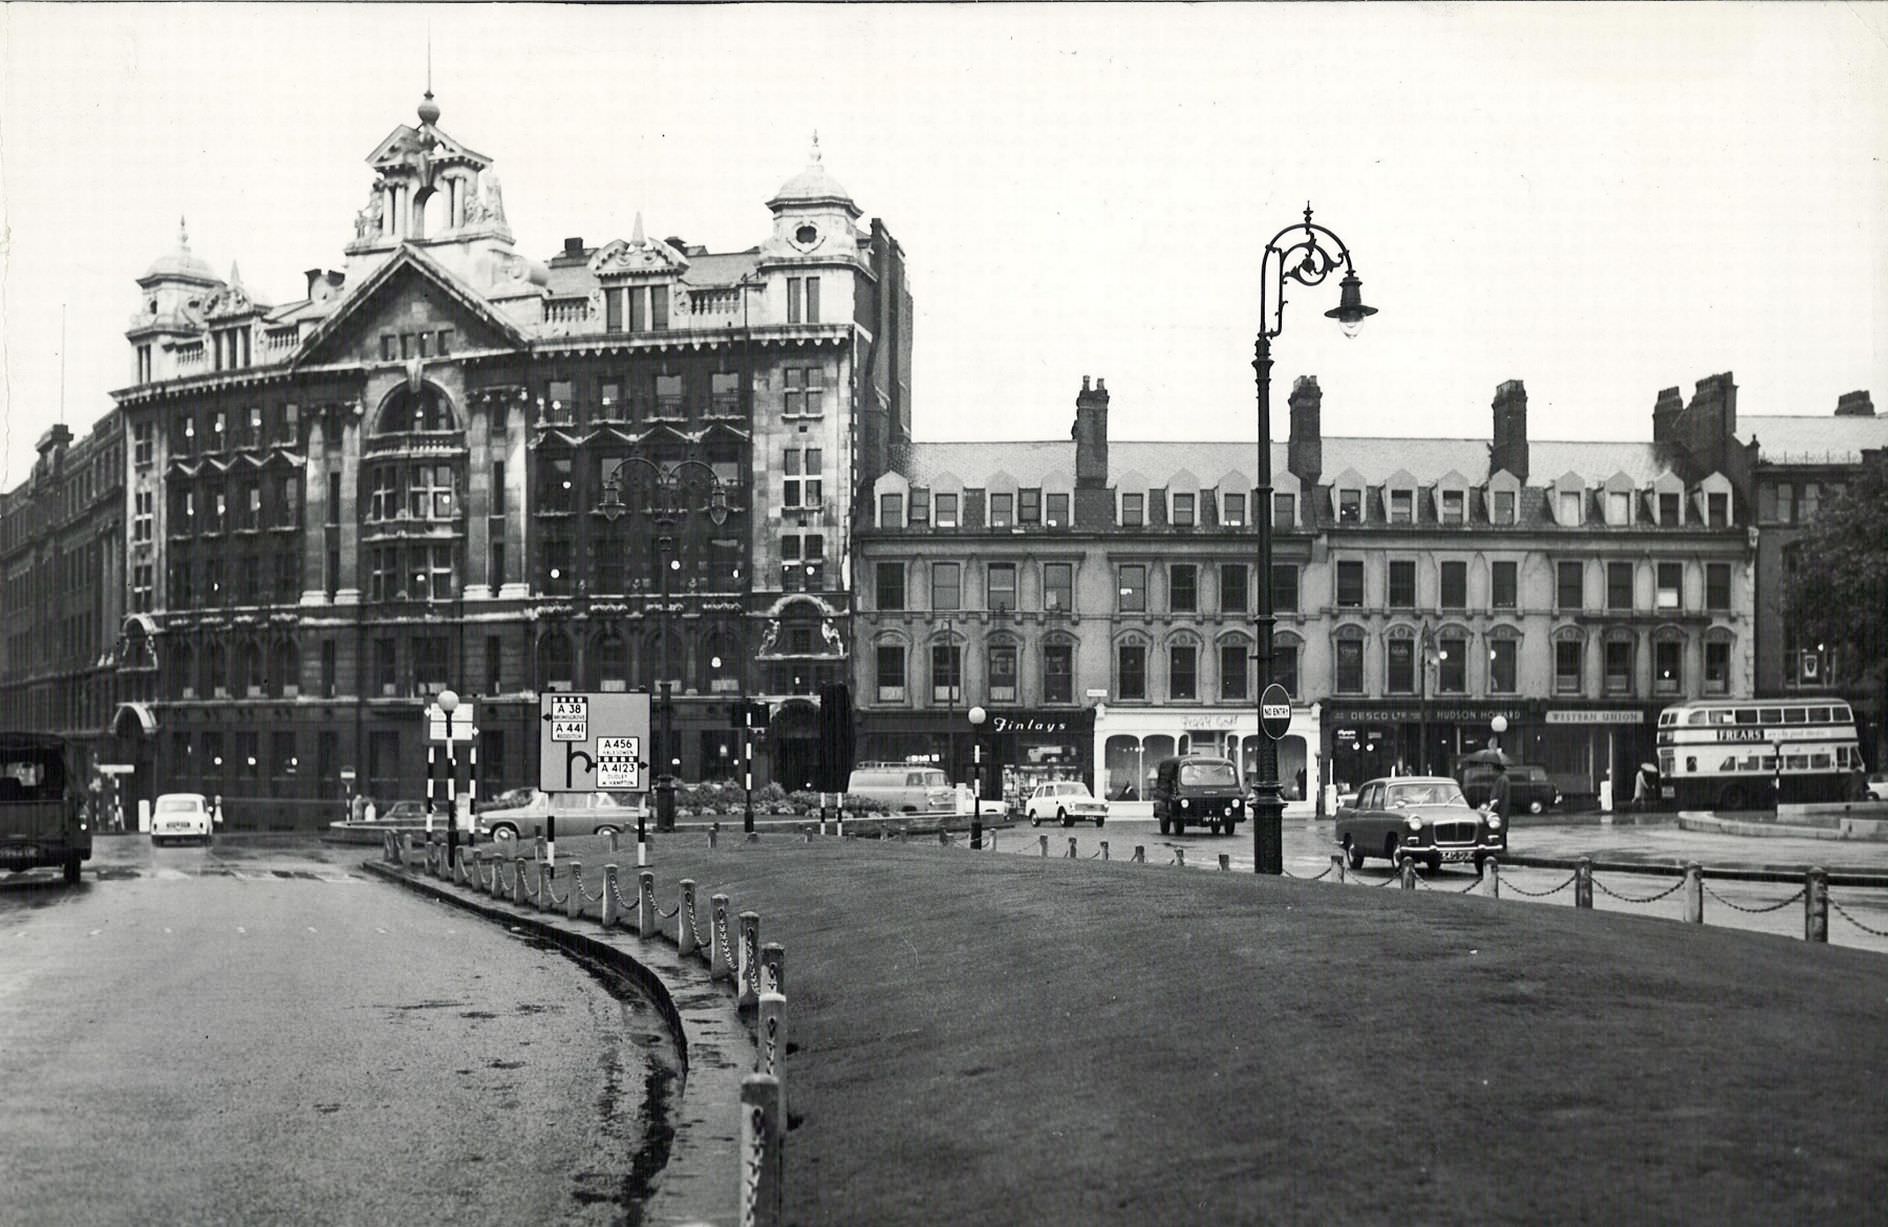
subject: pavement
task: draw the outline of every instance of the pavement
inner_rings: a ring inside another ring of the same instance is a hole
[[[1106,862],[973,854],[961,846],[763,834],[752,844],[724,830],[717,847],[693,831],[655,838],[650,858],[665,907],[684,877],[762,916],[761,941],[785,944],[789,1009],[787,1212],[789,1223],[1221,1223],[1649,1221],[1874,1221],[1888,1195],[1888,1098],[1868,1092],[1888,1071],[1888,959],[1862,951],[1587,910],[1518,907],[1498,900]],[[560,840],[560,857],[598,866],[610,857],[603,838]],[[622,938],[632,958],[675,958],[668,941]],[[595,934],[592,921],[546,921]]]

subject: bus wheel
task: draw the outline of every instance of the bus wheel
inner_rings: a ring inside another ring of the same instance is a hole
[[[81,876],[81,860],[76,857],[70,857],[63,863],[63,871],[64,881],[68,884],[79,884]]]
[[[1745,797],[1743,787],[1734,784],[1725,787],[1720,793],[1717,808],[1721,810],[1738,810],[1745,808]]]

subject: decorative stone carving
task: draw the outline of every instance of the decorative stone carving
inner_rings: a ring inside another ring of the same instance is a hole
[[[757,655],[765,656],[775,651],[780,627],[779,619],[769,619],[766,624]]]
[[[370,241],[379,237],[383,231],[385,200],[383,191],[377,183],[370,191],[370,198],[365,208],[358,212],[355,221],[357,241]]]

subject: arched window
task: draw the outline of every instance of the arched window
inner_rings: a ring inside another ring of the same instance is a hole
[[[205,660],[205,695],[212,697],[228,697],[228,676],[227,649],[219,642],[213,642],[209,647]]]
[[[1178,702],[1194,702],[1200,698],[1201,650],[1198,636],[1189,632],[1181,632],[1170,635],[1165,646],[1165,660],[1168,700]]]
[[[177,642],[170,652],[172,677],[170,690],[177,698],[186,699],[196,698],[200,692],[196,671],[197,663],[196,654],[188,642]]]
[[[1407,695],[1417,693],[1417,656],[1418,642],[1416,630],[1405,623],[1388,627],[1384,633],[1385,669],[1385,692],[1394,695]]]
[[[989,702],[993,704],[1016,704],[1019,700],[1021,647],[1011,635],[991,636],[987,644],[986,676]]]
[[[643,639],[644,665],[642,672],[653,690],[666,677],[671,683],[674,691],[678,693],[684,689],[687,669],[686,644],[681,634],[674,628],[664,628],[659,626],[650,629]]]
[[[1074,639],[1064,632],[1053,632],[1043,638],[1040,654],[1042,703],[1052,705],[1075,703],[1074,684],[1076,644]]]
[[[537,655],[539,689],[553,691],[573,691],[575,673],[571,641],[563,631],[550,631],[539,640]]]
[[[908,694],[908,645],[898,636],[885,636],[874,642],[873,653],[874,682],[876,698],[879,703],[906,703]]]
[[[1125,634],[1114,642],[1114,696],[1117,701],[1142,702],[1148,698],[1148,666],[1149,644],[1146,637],[1138,634]]]
[[[247,697],[262,697],[265,679],[262,664],[262,654],[260,646],[253,640],[240,645],[239,673],[234,686],[238,694]]]
[[[1354,625],[1339,626],[1333,633],[1333,689],[1335,693],[1356,695],[1364,693],[1365,685],[1364,649],[1365,633],[1362,627]]]
[[[449,431],[457,429],[457,423],[450,405],[443,393],[431,384],[423,383],[417,392],[402,383],[383,403],[374,433],[378,435]]]
[[[295,697],[299,694],[300,670],[299,652],[293,640],[283,639],[274,645],[271,684],[271,693],[279,697]]]
[[[621,692],[627,689],[630,675],[629,642],[615,627],[605,627],[597,635],[590,647],[586,662],[586,689],[602,692]]]

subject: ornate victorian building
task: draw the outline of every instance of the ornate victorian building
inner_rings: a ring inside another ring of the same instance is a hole
[[[916,443],[900,452],[861,513],[855,682],[867,758],[939,757],[968,779],[973,705],[990,713],[982,735],[1006,783],[1077,770],[1100,793],[1125,801],[1141,797],[1151,764],[1172,753],[1256,754],[1256,513],[1273,515],[1277,677],[1295,697],[1294,721],[1281,747],[1281,778],[1294,813],[1314,808],[1321,783],[1353,783],[1395,770],[1448,770],[1461,753],[1487,745],[1497,715],[1509,722],[1503,748],[1547,767],[1568,795],[1588,794],[1650,753],[1657,710],[1680,697],[1751,694],[1754,560],[1748,457],[1735,440],[1735,391],[1727,374],[1702,381],[1691,404],[1663,392],[1651,443],[1529,442],[1525,388],[1516,380],[1496,390],[1491,439],[1323,437],[1317,381],[1300,378],[1291,395],[1291,438],[1272,447],[1273,507],[1257,508],[1253,443],[1111,442],[1106,388],[1083,381],[1070,443]]]
[[[446,135],[429,92],[413,126],[398,125],[367,158],[374,177],[340,271],[308,270],[305,298],[268,305],[193,254],[186,234],[138,280],[142,301],[129,329],[134,381],[117,394],[126,427],[123,513],[131,526],[122,700],[110,725],[142,796],[164,788],[222,793],[232,811],[322,812],[355,787],[386,802],[421,792],[425,702],[446,687],[475,702],[483,790],[535,782],[538,692],[674,687],[676,741],[656,752],[692,780],[734,772],[740,752],[730,726],[737,697],[765,698],[773,711],[756,763],[796,787],[813,762],[817,684],[847,675],[851,633],[847,568],[850,498],[908,435],[911,306],[899,244],[813,159],[768,201],[772,230],[759,245],[733,253],[646,235],[639,216],[629,236],[592,246],[575,237],[544,262],[517,252],[492,160]]]

